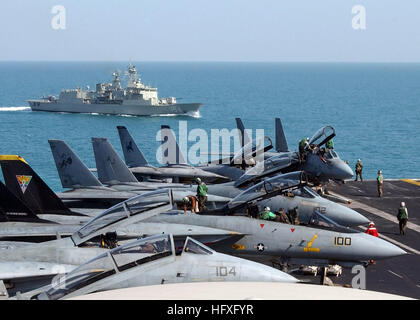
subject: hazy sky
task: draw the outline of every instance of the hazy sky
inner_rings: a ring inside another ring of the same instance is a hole
[[[0,60],[39,60],[176,61],[376,61],[380,62],[397,61],[405,62],[420,61],[420,0],[414,0],[244,0],[48,0],[1,0],[0,5]],[[352,8],[356,5],[363,5],[366,10],[366,30],[356,30],[352,29]],[[56,30],[52,28],[51,21],[55,15],[50,12],[55,5],[63,5],[66,10],[66,30]]]

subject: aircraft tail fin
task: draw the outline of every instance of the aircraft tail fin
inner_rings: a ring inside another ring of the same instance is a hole
[[[129,167],[140,167],[147,166],[148,162],[130,134],[126,127],[122,126],[117,126],[118,131],[126,165]]]
[[[29,222],[42,222],[45,220],[38,218],[36,214],[24,203],[19,199],[0,181],[0,222],[10,221]]]
[[[106,138],[92,138],[92,142],[98,174],[99,180],[104,184],[108,183],[112,183],[113,181],[124,182],[138,182],[138,181],[128,168],[112,146]]]
[[[284,132],[281,120],[280,118],[275,118],[275,123],[276,139],[276,143],[275,141],[276,147],[276,151],[279,152],[287,152],[289,151],[287,141]]]
[[[24,159],[18,156],[2,156],[0,158],[0,163],[7,188],[35,214],[59,214],[74,215],[58,197],[27,163]]]
[[[162,162],[165,164],[187,164],[187,163],[181,151],[177,142],[175,134],[171,128],[167,125],[161,125],[161,141],[164,148],[162,156]]]
[[[251,141],[246,131],[243,123],[241,119],[242,118],[235,118],[237,126],[238,131],[239,129],[240,135],[240,142],[241,148],[243,147]]]
[[[61,140],[48,140],[50,145],[57,169],[63,188],[92,187],[98,187],[103,186],[99,180],[96,177],[65,142]]]

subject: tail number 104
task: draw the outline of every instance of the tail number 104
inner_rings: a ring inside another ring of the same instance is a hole
[[[217,266],[216,269],[216,276],[220,276],[222,277],[230,275],[236,276],[236,272],[235,267],[231,267]]]

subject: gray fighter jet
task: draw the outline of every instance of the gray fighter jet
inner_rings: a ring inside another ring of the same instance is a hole
[[[230,181],[230,179],[222,175],[202,170],[199,168],[188,165],[178,146],[174,133],[169,126],[162,125],[161,128],[161,138],[162,144],[170,147],[165,151],[162,160],[165,166],[157,167],[151,166],[147,161],[143,154],[126,128],[122,125],[117,127],[126,164],[137,178],[141,181],[146,181],[149,179],[165,179],[170,178],[174,182],[191,182],[198,177],[204,181],[213,183]]]
[[[323,146],[336,135],[333,127],[329,126],[321,127],[312,137],[305,148],[306,160],[302,163],[299,151],[290,151],[287,143],[280,118],[276,118],[276,152],[266,152],[264,156],[267,162],[261,163],[247,171],[248,176],[258,175],[267,168],[271,171],[266,173],[266,175],[282,172],[288,172],[300,170],[304,170],[308,174],[310,178],[318,182],[326,181],[330,179],[337,180],[341,180],[350,179],[353,175],[352,169],[340,158],[335,150]],[[237,118],[237,125],[243,136],[247,137],[246,131],[241,120]],[[245,138],[246,142],[250,138]]]
[[[249,214],[252,207],[264,205],[270,190],[274,188],[277,193],[289,192],[294,189],[299,187],[301,183],[300,179],[291,179],[276,185],[270,182],[264,182],[234,199],[223,209],[203,214],[193,214],[174,211],[151,218],[150,221],[172,223],[184,223],[233,230],[246,235],[230,247],[218,248],[222,252],[257,256],[263,254],[280,257],[284,259],[313,259],[327,263],[347,265],[362,263],[366,263],[372,259],[377,260],[398,256],[407,253],[398,247],[382,239],[341,226],[317,210],[312,215],[308,221],[302,221],[298,224],[292,224],[263,220],[253,217]]]
[[[208,195],[219,196],[231,200],[210,203],[207,207],[211,209],[221,208],[226,205],[228,201],[237,201],[237,199],[247,199],[247,195],[254,195],[255,191],[265,186],[267,186],[265,199],[261,201],[259,209],[254,206],[250,208],[250,211],[256,212],[265,206],[269,206],[274,213],[282,209],[286,212],[297,211],[302,222],[307,222],[317,210],[339,224],[345,226],[351,226],[366,225],[370,221],[356,211],[345,206],[322,197],[308,186],[306,175],[301,171],[283,174],[279,174],[267,179],[263,173],[259,180],[257,176],[251,177],[254,179],[240,179],[235,182],[213,185],[208,185]],[[301,181],[289,192],[277,193],[277,188],[292,179]],[[194,195],[196,191],[196,186],[189,188],[189,194]]]
[[[176,248],[172,235],[157,235],[137,240],[103,253],[69,273],[57,279],[52,285],[25,294],[25,297],[42,300],[46,299],[51,300],[64,299],[101,291],[141,286],[176,283],[217,281],[280,282],[298,282],[297,279],[281,271],[265,265],[247,260],[219,253],[188,236],[181,250]],[[39,294],[33,294],[42,290],[46,290]]]
[[[35,242],[44,241],[72,235],[76,231],[92,217],[104,211],[99,209],[83,209],[71,210],[63,202],[42,180],[22,158],[17,156],[0,156],[0,160],[6,181],[10,190],[0,182],[0,223],[0,240]],[[134,224],[118,230],[118,236],[126,238],[131,238],[146,234],[161,233],[173,233],[176,237],[188,235],[208,241],[216,241],[217,237],[222,238],[227,235],[226,231],[185,225],[168,225],[157,223],[146,223],[139,225]],[[184,194],[179,194],[179,202]]]
[[[175,202],[182,202],[183,197],[195,194],[196,186],[167,183],[145,182],[137,182],[136,179],[113,148],[107,139],[101,138],[92,138],[92,140],[99,180],[115,189],[122,191],[139,193],[165,187],[172,188]],[[266,201],[269,206],[275,210],[282,208],[287,211],[298,208],[302,219],[308,219],[317,208],[329,217],[341,224],[345,226],[351,226],[365,224],[369,222],[366,218],[353,210],[321,197],[315,193],[308,187],[301,186],[303,187],[287,195],[282,195],[274,194],[270,199]],[[217,208],[222,206],[254,184],[261,180],[256,176],[252,176],[252,180],[241,177],[238,181],[221,184],[216,184],[208,185],[208,201],[207,206],[210,208]],[[280,183],[283,178],[280,176],[275,179],[276,184]],[[262,179],[266,176],[266,171],[261,174]],[[66,150],[67,154],[73,154],[71,150]],[[267,170],[270,168],[267,163]]]
[[[97,201],[102,202],[107,202],[108,207],[121,201],[137,195],[135,193],[120,191],[104,186],[64,141],[58,140],[49,140],[49,142],[63,189],[72,189],[58,194],[61,199],[68,200],[74,200],[83,199],[85,202],[90,200],[97,205]]]
[[[181,246],[188,235],[210,244],[221,242],[230,244],[243,236],[235,232],[224,230],[179,224],[175,225],[149,222],[142,221],[154,215],[170,210],[173,206],[172,194],[169,189],[163,189],[138,196],[123,202],[107,210],[77,229],[70,237],[34,244],[7,243],[0,251],[0,280],[5,281],[6,285],[17,290],[29,291],[49,282],[57,273],[70,271],[100,254],[106,252],[106,248],[115,246],[123,243],[139,236],[161,233],[175,233],[175,247]],[[106,237],[115,233],[115,238]]]
[[[101,138],[92,138],[92,142],[96,161],[99,180],[94,175],[66,143],[60,140],[49,140],[63,188],[73,188],[73,190],[63,192],[58,194],[61,199],[89,201],[91,207],[97,208],[101,208],[103,204],[115,204],[122,200],[128,199],[138,194],[157,189],[167,187],[174,189],[174,196],[177,201],[182,201],[182,198],[189,195],[180,189],[187,185],[179,183],[168,183],[152,181],[139,182],[125,164],[110,144],[107,139]],[[209,196],[209,202],[227,202],[229,199],[219,196]],[[64,157],[66,164],[62,166]]]

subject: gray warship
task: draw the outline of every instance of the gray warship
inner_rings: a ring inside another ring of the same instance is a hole
[[[95,91],[90,91],[88,85],[85,90],[80,88],[74,89],[63,89],[57,99],[54,95],[35,100],[26,100],[33,111],[65,112],[72,113],[91,113],[121,115],[147,116],[156,115],[178,115],[189,114],[193,115],[197,113],[202,105],[202,103],[177,103],[176,97],[159,98],[157,89],[142,83],[140,78],[137,74],[135,66],[129,64],[128,69],[128,83],[125,89],[121,87],[120,72],[113,72],[114,79],[112,83],[97,83]]]

